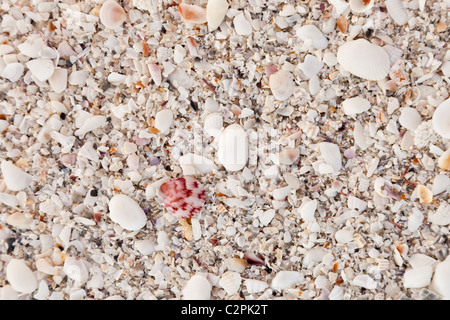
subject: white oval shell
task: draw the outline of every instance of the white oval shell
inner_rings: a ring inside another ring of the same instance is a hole
[[[367,4],[364,4],[363,0],[350,0],[349,2],[351,10],[356,13],[361,13],[365,12],[369,10],[373,7],[374,3],[374,0],[369,0],[371,1]]]
[[[351,73],[363,79],[376,81],[384,78],[388,75],[390,68],[390,61],[389,56],[385,50],[379,46],[375,45],[364,39],[359,39],[355,40],[349,41],[338,48],[337,59],[342,68]]]
[[[23,65],[20,63],[9,63],[11,64],[7,64],[3,70],[1,75],[7,79],[12,82],[15,82],[19,80],[23,73],[24,69]]]
[[[450,139],[450,98],[440,104],[436,109],[433,115],[432,122],[434,131],[435,131],[440,135],[445,138]]]
[[[252,27],[250,23],[245,17],[243,13],[241,12],[234,17],[233,22],[235,30],[238,35],[248,36],[248,35],[252,34]]]
[[[223,127],[223,118],[221,114],[217,113],[211,113],[205,118],[204,123],[204,130],[207,134],[211,136],[216,137],[222,129]]]
[[[283,290],[291,287],[295,285],[299,284],[304,280],[303,276],[300,272],[294,271],[279,271],[274,278],[271,283],[271,288],[274,290]]]
[[[3,177],[3,181],[5,182],[7,188],[12,191],[19,191],[27,187],[31,184],[33,180],[32,176],[13,164],[11,161],[3,160],[2,161],[0,166]]]
[[[212,31],[218,28],[222,22],[228,10],[229,5],[228,4],[227,0],[208,0],[208,2],[206,8],[206,17],[209,31]]]
[[[438,262],[437,260],[428,256],[427,255],[418,253],[419,254],[416,254],[412,255],[408,261],[412,268],[419,268],[425,266],[430,266],[434,268]]]
[[[143,210],[135,200],[126,195],[121,194],[117,194],[112,197],[109,203],[109,215],[112,221],[119,224],[123,228],[127,230],[134,231],[138,230],[145,226],[147,222],[147,216]]]
[[[55,68],[53,61],[49,59],[40,58],[38,59],[31,60],[26,63],[26,65],[30,70],[33,76],[38,80],[43,82],[50,78],[53,75]]]
[[[210,298],[212,287],[211,283],[209,282],[207,278],[201,275],[193,275],[187,283],[185,287],[182,292],[183,294],[183,300],[210,300]]]
[[[403,0],[385,0],[385,5],[387,10],[389,14],[392,19],[396,24],[401,25],[405,24],[408,20],[408,15],[406,9],[403,4]]]
[[[353,285],[358,286],[371,290],[373,290],[377,288],[377,284],[369,275],[363,274],[365,275],[357,275],[353,280]]]
[[[407,288],[421,288],[425,287],[429,285],[431,281],[433,272],[433,268],[430,266],[422,266],[420,267],[406,270],[404,276],[404,287]]]
[[[322,142],[318,144],[321,154],[325,162],[332,167],[333,167],[334,171],[339,171],[342,167],[342,160],[340,151],[339,147],[335,144],[327,142]]]
[[[53,90],[54,92],[58,93],[62,93],[67,88],[68,76],[68,72],[66,68],[61,68],[57,67],[59,68],[55,68],[53,75],[48,79],[49,81],[50,86]]]
[[[400,125],[411,131],[413,131],[422,123],[422,119],[420,114],[417,110],[417,109],[409,107],[406,107],[402,108],[401,113],[398,120],[399,120]]]
[[[27,265],[24,260],[20,259],[12,259],[6,267],[6,279],[14,290],[21,293],[31,293],[37,289],[38,285],[36,277],[32,271]]]
[[[343,110],[346,115],[354,116],[355,115],[366,111],[370,109],[371,105],[369,101],[367,99],[359,97],[354,97],[352,98],[346,99],[342,104]]]
[[[218,147],[218,161],[229,171],[238,171],[244,168],[247,162],[248,158],[248,138],[246,133],[242,127],[238,124],[232,124],[225,128],[219,136]]]
[[[161,134],[165,135],[169,133],[170,132],[170,128],[173,122],[173,112],[169,109],[164,109],[156,113],[155,119],[154,126],[159,130]]]
[[[218,283],[226,291],[228,295],[232,295],[237,293],[239,289],[241,282],[241,277],[239,273],[231,271],[226,271],[221,277]]]
[[[126,14],[122,7],[114,0],[108,0],[103,3],[101,8],[99,12],[99,17],[101,22],[108,28],[113,29],[121,26],[126,19]]]
[[[429,214],[428,221],[429,221],[434,224],[439,225],[445,226],[450,224],[450,204],[446,203],[447,202],[442,202],[436,211],[437,212],[431,213]]]
[[[296,33],[299,39],[305,42],[310,42],[313,47],[317,49],[324,49],[326,48],[328,44],[328,40],[327,39],[319,29],[314,25],[304,25],[297,30]]]
[[[245,284],[248,293],[258,293],[264,291],[269,285],[268,283],[260,280],[252,279],[245,279],[244,282],[244,286]]]
[[[269,85],[273,95],[278,100],[283,101],[288,99],[293,93],[295,86],[293,75],[287,71],[283,70],[280,70],[273,74],[269,76]]]
[[[450,300],[450,255],[442,262],[438,263],[435,269],[434,275],[430,287],[430,289],[442,296],[443,300]]]

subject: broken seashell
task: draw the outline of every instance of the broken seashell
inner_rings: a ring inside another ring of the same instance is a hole
[[[322,142],[318,144],[321,154],[325,162],[333,168],[335,172],[339,171],[342,167],[342,160],[340,151],[338,146],[335,144],[328,142]]]
[[[396,84],[400,86],[408,84],[408,76],[405,70],[405,66],[404,61],[399,59],[394,63],[389,72],[389,75],[392,80],[394,80]]]
[[[305,76],[309,79],[316,75],[322,68],[324,64],[315,56],[308,54],[305,58],[303,63],[302,63],[298,65],[299,67],[302,71]]]
[[[27,294],[31,293],[37,289],[38,283],[35,275],[31,269],[26,264],[25,260],[21,259],[12,259],[8,264],[5,269],[6,275],[6,279],[14,290],[21,293]]]
[[[386,45],[382,47],[387,53],[388,53],[391,65],[394,65],[400,58],[403,54],[403,52],[402,50],[391,45]]]
[[[162,80],[161,72],[161,68],[159,65],[155,64],[148,64],[148,68],[151,76],[156,85],[158,86],[161,84]]]
[[[126,14],[124,10],[116,1],[112,0],[108,0],[103,3],[99,13],[99,17],[102,24],[108,28],[113,29],[121,26],[126,19]]]
[[[68,74],[67,70],[68,69],[56,67],[53,74],[48,80],[50,85],[54,92],[58,93],[62,93],[67,88]]]
[[[358,286],[371,290],[373,290],[377,288],[377,282],[372,279],[369,275],[363,274],[365,275],[358,275],[354,277],[353,282],[352,280],[353,285]]]
[[[433,194],[430,189],[423,185],[418,185],[416,188],[417,196],[422,203],[431,203],[433,199]]]
[[[252,34],[252,26],[249,21],[245,18],[244,14],[241,12],[234,17],[233,22],[236,33],[239,35],[247,36]]]
[[[239,273],[231,271],[226,271],[221,277],[218,283],[226,291],[228,295],[232,295],[237,293],[239,289],[241,282],[241,277]]]
[[[355,97],[347,99],[346,100],[342,102],[342,107],[345,114],[351,116],[355,116],[355,115],[369,110],[371,106],[370,102],[367,99],[359,97]]]
[[[219,136],[218,145],[218,161],[224,166],[227,171],[238,171],[244,168],[248,160],[248,138],[246,133],[244,129],[238,124],[232,124],[227,127],[223,130]]]
[[[417,109],[409,107],[406,107],[402,108],[401,113],[398,120],[400,124],[401,125],[405,128],[411,131],[413,131],[422,123],[422,119],[420,114],[417,110]]]
[[[408,16],[407,11],[403,4],[403,0],[385,0],[385,4],[387,11],[389,15],[396,24],[400,25],[404,25],[408,20]]]
[[[436,109],[433,114],[432,121],[433,126],[433,130],[443,137],[443,138],[450,139],[450,98],[441,103]]]
[[[404,287],[407,288],[422,288],[428,286],[431,282],[433,272],[433,268],[430,266],[423,266],[411,269],[407,269],[404,274]]]
[[[299,272],[295,271],[279,271],[274,278],[271,283],[271,288],[274,290],[283,290],[292,287],[292,286],[300,284],[304,279],[303,275]]]
[[[374,3],[374,0],[350,0],[349,3],[351,10],[355,13],[361,13],[365,12],[369,10],[373,7]]]
[[[302,219],[307,222],[313,222],[316,220],[314,215],[316,211],[317,207],[317,200],[312,200],[308,198],[304,198],[302,201],[302,205],[299,207],[298,211]]]
[[[31,60],[26,63],[26,65],[29,69],[34,77],[38,80],[42,82],[46,81],[48,79],[53,75],[55,68],[53,61],[49,59],[40,58],[38,59]]]
[[[195,275],[191,277],[182,291],[183,296],[183,300],[210,300],[211,296],[212,285],[209,280],[205,277],[201,275]]]
[[[287,148],[278,153],[278,157],[280,164],[285,165],[291,165],[299,158],[300,154],[300,149],[298,148]]]
[[[431,290],[442,296],[443,300],[450,300],[450,255],[443,261],[438,263],[436,266],[430,287]]]
[[[336,20],[336,24],[341,32],[341,33],[345,33],[347,31],[348,25],[347,19],[344,16],[340,15]]]
[[[165,182],[160,186],[160,190],[163,201],[166,208],[169,213],[179,218],[189,218],[199,213],[201,210],[206,200],[206,194],[202,184],[194,178],[190,177],[183,177],[171,179]]]
[[[22,64],[17,62],[15,63],[11,63],[6,65],[1,74],[2,76],[12,82],[14,82],[18,81],[21,77],[24,71],[24,68]]]
[[[11,161],[3,160],[2,159],[0,167],[3,176],[3,180],[9,190],[14,191],[19,191],[28,187],[34,181],[32,176],[13,164]]]
[[[419,268],[425,266],[431,266],[434,270],[434,268],[438,262],[437,260],[428,256],[427,255],[418,253],[419,254],[416,254],[412,255],[408,261],[409,263],[414,269]]]
[[[126,195],[120,194],[115,194],[111,199],[109,203],[109,215],[112,221],[118,224],[123,228],[127,230],[134,231],[138,230],[142,228],[146,225],[147,221],[147,216],[143,210],[135,200]]]
[[[191,153],[187,153],[179,158],[179,162],[182,169],[184,175],[206,174],[218,169],[217,168],[213,161],[203,156]]]
[[[263,291],[270,286],[269,285],[267,282],[265,282],[260,280],[252,279],[245,279],[244,282],[245,287],[246,285],[247,292],[251,294],[254,293],[258,293]]]
[[[449,171],[450,171],[450,149],[449,147],[438,159],[438,164],[439,168]]]
[[[77,56],[77,53],[70,45],[66,40],[63,40],[58,46],[57,50],[60,56],[61,57],[65,59],[69,58],[72,56]]]
[[[169,109],[164,109],[157,112],[157,113],[155,117],[154,127],[159,130],[159,133],[163,134],[161,135],[165,135],[170,132],[170,128],[173,122],[173,112]]]
[[[269,76],[269,85],[273,95],[278,100],[283,101],[288,99],[293,93],[295,86],[294,78],[292,74],[284,70],[280,70],[273,74]]]
[[[434,224],[444,226],[450,224],[450,205],[446,202],[442,202],[436,211],[436,212],[432,213],[429,214],[428,221],[432,222]]]
[[[206,8],[206,15],[208,26],[209,31],[213,31],[217,29],[220,25],[224,19],[229,7],[227,0],[208,0],[208,2]]]
[[[211,113],[205,118],[204,123],[204,131],[209,135],[215,137],[219,134],[223,127],[223,118],[221,114],[217,113]]]
[[[354,75],[367,80],[375,80],[373,81],[381,80],[388,75],[390,68],[390,63],[389,56],[385,50],[379,46],[375,45],[364,39],[360,38],[360,39],[349,41],[338,48],[337,59],[342,68]]]
[[[234,257],[232,258],[228,258],[225,260],[225,264],[230,271],[234,271],[240,273],[242,273],[245,269],[247,267],[247,263],[246,260],[239,258]]]
[[[327,39],[319,29],[314,25],[304,25],[296,31],[296,35],[300,38],[299,39],[305,42],[310,43],[316,49],[324,49],[326,48],[328,44],[328,40]]]
[[[206,9],[196,5],[181,3],[178,7],[180,15],[185,22],[195,24],[202,24],[207,22],[207,18]]]

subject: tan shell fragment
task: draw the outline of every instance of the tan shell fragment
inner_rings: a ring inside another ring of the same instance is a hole
[[[116,1],[112,0],[107,0],[102,6],[99,13],[99,17],[102,24],[109,28],[113,29],[121,26],[126,19],[126,14],[124,10]]]
[[[419,200],[423,203],[431,203],[433,199],[433,194],[430,189],[423,185],[418,185],[416,189]]]
[[[448,150],[441,155],[438,159],[438,164],[439,168],[449,171],[450,169],[450,147]]]
[[[192,5],[183,3],[180,3],[178,7],[180,15],[185,22],[195,24],[202,24],[207,22],[207,18],[206,9],[196,5]]]

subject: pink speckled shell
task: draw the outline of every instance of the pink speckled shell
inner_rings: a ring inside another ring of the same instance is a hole
[[[192,177],[183,177],[169,180],[161,185],[160,190],[163,200],[165,206],[169,212],[179,218],[189,218],[199,213],[201,210],[206,200],[205,190],[201,183]]]

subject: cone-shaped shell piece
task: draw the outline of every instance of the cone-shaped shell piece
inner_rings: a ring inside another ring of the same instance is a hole
[[[376,81],[384,78],[388,75],[390,68],[390,61],[389,56],[383,48],[373,44],[364,39],[358,39],[356,40],[348,41],[338,49],[337,59],[343,69],[363,79]]]

